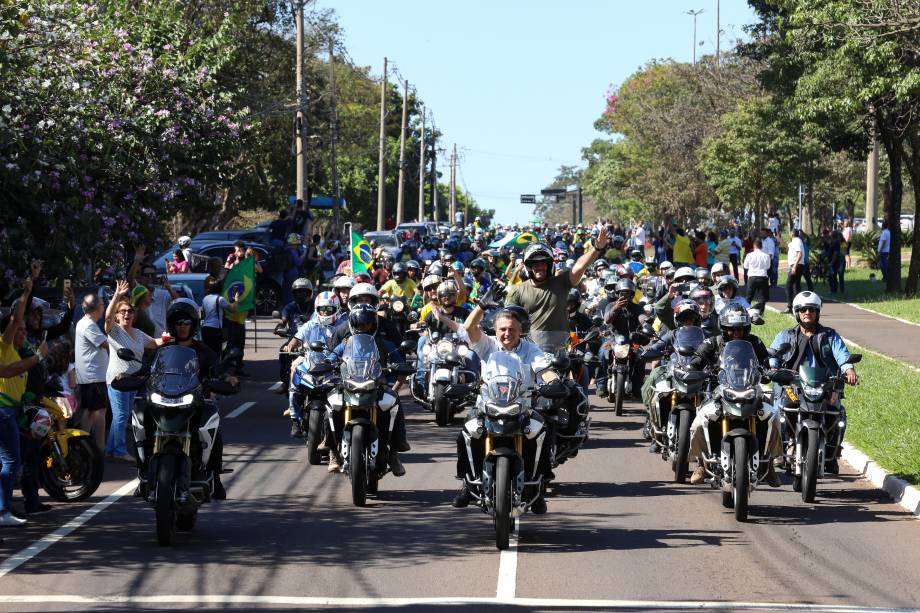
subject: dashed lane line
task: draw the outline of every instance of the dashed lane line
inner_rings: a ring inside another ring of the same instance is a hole
[[[225,417],[229,419],[238,417],[257,403],[253,401],[243,403]]]

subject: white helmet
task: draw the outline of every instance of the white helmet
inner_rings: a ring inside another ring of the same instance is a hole
[[[192,241],[191,237],[187,236],[188,235],[184,235],[178,238],[178,243],[179,247],[183,249],[189,247]]]
[[[291,287],[291,291],[304,290],[308,290],[312,292],[314,288],[312,283],[309,278],[302,277],[296,279],[293,283]]]
[[[363,296],[372,296],[372,304],[375,308],[379,302],[379,295],[377,290],[371,283],[357,283],[350,290],[348,298],[348,303],[349,309],[353,308],[356,303],[357,305],[357,298]]]
[[[315,300],[315,309],[318,321],[324,325],[333,325],[335,321],[337,312],[339,308],[339,297],[332,291],[325,291],[318,294]]]
[[[712,277],[729,272],[729,270],[726,264],[722,262],[717,262],[713,264],[710,270],[710,274]]]
[[[811,307],[816,309],[818,318],[820,317],[822,302],[820,296],[814,292],[810,291],[803,291],[796,295],[792,303],[792,309],[795,315],[796,321],[800,323],[799,311],[804,308]]]
[[[691,281],[695,279],[694,270],[687,266],[676,269],[673,280],[676,282],[681,281]]]
[[[354,279],[346,275],[342,275],[337,278],[333,283],[333,288],[336,289],[346,288],[350,289],[354,287],[355,283]]]

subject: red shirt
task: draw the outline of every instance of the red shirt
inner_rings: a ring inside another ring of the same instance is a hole
[[[379,287],[389,279],[389,274],[385,268],[380,267],[374,270],[371,275],[373,281],[375,285]]]
[[[694,250],[694,257],[696,265],[702,267],[706,267],[708,260],[708,248],[705,242],[702,242],[696,246]]]

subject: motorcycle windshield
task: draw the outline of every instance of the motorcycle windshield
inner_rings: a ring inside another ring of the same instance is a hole
[[[175,397],[188,393],[199,386],[198,372],[199,368],[197,354],[192,348],[171,344],[160,348],[157,352],[151,368],[151,375],[148,383],[150,390],[169,397]]]
[[[373,336],[364,334],[357,334],[350,337],[347,341],[343,352],[341,373],[344,379],[360,382],[370,380],[375,380],[381,376],[382,370],[376,343]]]
[[[759,385],[761,375],[758,361],[751,342],[740,340],[734,340],[726,343],[720,358],[720,366],[719,381],[722,386],[737,391],[744,390]]]
[[[674,336],[673,343],[673,348],[687,347],[695,351],[705,339],[705,334],[702,329],[696,326],[685,326],[677,329]],[[685,356],[675,351],[672,355],[672,361],[677,365],[686,365],[693,359],[694,355]]]
[[[527,368],[516,354],[503,351],[493,351],[483,368],[482,375],[485,384],[481,389],[484,401],[491,404],[501,407],[507,406],[516,402],[524,386],[526,370]]]
[[[309,328],[306,336],[304,359],[310,366],[314,365],[325,359],[326,355],[324,352],[316,351],[310,349],[310,344],[314,342],[322,342],[328,347],[333,334],[333,329],[331,326],[315,325]]]
[[[829,378],[829,374],[828,370],[822,367],[812,367],[804,365],[799,366],[799,377],[803,385],[813,387],[818,387],[824,384]]]

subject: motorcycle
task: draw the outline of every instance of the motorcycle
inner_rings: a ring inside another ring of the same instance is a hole
[[[285,344],[280,348],[278,353],[279,369],[279,378],[282,386],[280,392],[284,393],[288,392],[290,380],[292,363],[297,356],[296,353],[284,351],[283,348],[290,340],[301,326],[309,320],[309,316],[303,315],[297,315],[286,325],[280,322],[275,327],[273,331],[275,335],[285,339]],[[279,311],[273,311],[272,316],[280,319],[281,315]]]
[[[328,395],[334,388],[327,375],[315,375],[310,372],[313,367],[325,361],[328,341],[332,331],[320,326],[314,326],[310,331],[305,344],[295,352],[303,359],[292,368],[291,383],[294,387],[294,401],[302,403],[301,410],[303,421],[301,425],[307,450],[307,458],[310,465],[321,465],[324,456],[328,458],[328,451],[323,452],[318,448],[325,435],[325,421],[328,405]]]
[[[683,326],[675,331],[672,351],[667,367],[667,376],[655,384],[654,393],[649,413],[648,432],[661,450],[662,460],[671,460],[675,482],[684,483],[688,471],[691,424],[704,397],[709,377],[707,373],[691,369],[690,364],[696,349],[705,339],[705,334],[701,328],[694,326]]]
[[[560,374],[560,378],[569,393],[564,399],[551,402],[549,407],[541,409],[541,413],[546,419],[547,426],[552,430],[552,450],[551,460],[553,468],[564,463],[568,459],[576,456],[589,437],[591,421],[588,398],[585,391],[579,383],[582,379],[584,369],[596,364],[600,361],[587,349],[587,345],[599,337],[599,332],[596,328],[587,332],[583,340],[575,333],[571,333],[567,352],[555,357],[551,365]],[[571,378],[566,377],[571,373]]]
[[[615,411],[615,416],[622,416],[624,396],[632,394],[634,388],[641,385],[642,377],[639,375],[644,375],[644,361],[638,358],[639,349],[649,342],[649,337],[641,331],[635,331],[629,336],[616,332],[611,333],[605,341],[602,350],[607,352],[611,359],[608,363],[608,376],[607,381],[609,393],[609,397],[614,399]]]
[[[386,369],[382,368],[376,343],[373,336],[365,334],[354,334],[346,341],[342,357],[339,361],[340,377],[335,383],[335,390],[328,398],[331,410],[343,413],[344,428],[339,443],[339,449],[343,462],[342,470],[348,474],[351,484],[352,501],[357,506],[365,506],[367,495],[377,493],[379,479],[390,471],[385,457],[380,451],[378,428],[385,428],[392,435],[397,409],[397,397],[386,384],[385,375],[407,376],[415,372],[411,365],[403,363],[391,365]],[[314,376],[330,376],[336,365],[327,360],[312,367],[308,373]],[[408,349],[412,341],[406,341],[400,346],[402,350]],[[329,425],[334,429],[334,422],[330,417]]]
[[[757,420],[768,421],[772,414],[772,407],[765,400],[761,385],[764,375],[751,343],[743,340],[734,340],[726,343],[721,355],[717,386],[712,398],[699,409],[719,420],[711,419],[703,430],[707,445],[702,454],[704,467],[712,487],[721,490],[723,507],[733,508],[736,521],[747,520],[750,493],[764,477],[769,459],[764,460],[763,449],[770,433],[758,432]],[[787,346],[778,351],[789,350]]]
[[[429,330],[429,338],[419,358],[425,360],[427,367],[426,385],[428,394],[428,398],[420,398],[413,389],[413,397],[424,407],[435,414],[435,421],[438,426],[449,426],[455,415],[465,410],[475,402],[475,395],[478,388],[479,373],[467,368],[469,357],[471,353],[467,343],[461,340],[456,333],[449,333],[442,336],[435,330]],[[470,392],[466,397],[448,398],[444,393],[446,387],[466,382],[470,387]]]
[[[476,403],[477,414],[464,424],[462,434],[473,474],[464,475],[465,484],[484,512],[493,517],[496,547],[501,550],[507,549],[515,518],[522,516],[543,492],[544,482],[539,470],[547,433],[543,422],[533,417],[535,396],[559,400],[565,398],[569,392],[565,385],[558,380],[534,389],[525,387],[525,367],[517,354],[501,351],[492,354],[483,366],[483,384]],[[460,397],[470,393],[469,386],[459,384],[448,387],[445,394]],[[474,454],[474,443],[480,454]],[[483,456],[479,462],[477,455]]]
[[[797,372],[784,369],[771,372],[772,381],[782,385],[781,399],[784,448],[792,451],[784,457],[789,467],[788,471],[793,478],[793,491],[800,492],[803,502],[811,503],[815,500],[817,480],[825,475],[825,463],[836,459],[843,441],[846,427],[846,413],[839,401],[842,397],[844,380],[842,372],[832,373],[830,369],[801,365]],[[845,363],[852,364],[858,363],[863,357],[859,354],[851,354]]]
[[[137,373],[116,379],[111,386],[120,391],[135,391],[145,387],[143,400],[133,406],[131,422],[141,471],[141,490],[155,509],[157,541],[164,547],[173,543],[176,530],[189,531],[195,526],[199,506],[211,500],[215,475],[207,466],[217,438],[220,419],[216,405],[206,399],[204,387],[199,379],[197,354],[192,348],[171,344],[160,347],[148,372],[143,369]],[[238,392],[236,387],[220,379],[209,379],[206,383],[207,390],[222,395],[229,395]],[[152,426],[152,456],[146,459],[147,423]],[[122,348],[116,353],[124,361],[138,361],[130,350]],[[221,365],[225,365],[240,356],[239,349],[229,351]],[[192,452],[192,438],[197,438],[200,449],[196,454]],[[150,418],[145,424],[145,412]]]

